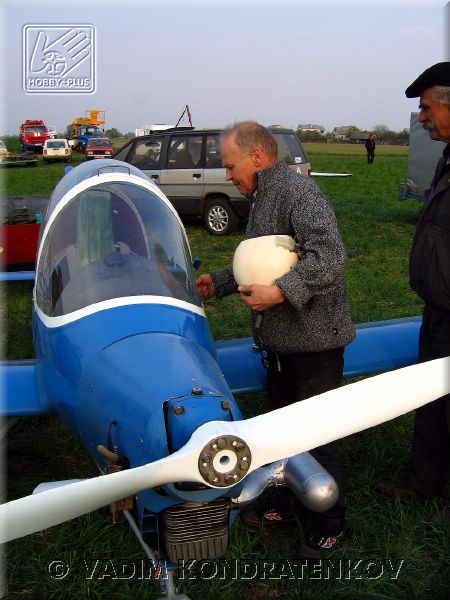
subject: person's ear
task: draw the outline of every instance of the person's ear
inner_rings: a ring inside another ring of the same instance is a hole
[[[251,156],[254,163],[255,167],[260,167],[262,163],[262,151],[260,148],[256,147],[251,149]]]

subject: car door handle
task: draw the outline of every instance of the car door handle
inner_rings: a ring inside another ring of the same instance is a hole
[[[201,178],[201,173],[195,173],[192,176],[194,177],[192,178],[199,179]]]
[[[159,175],[157,174],[152,174],[151,177],[153,180],[157,180],[159,177]]]

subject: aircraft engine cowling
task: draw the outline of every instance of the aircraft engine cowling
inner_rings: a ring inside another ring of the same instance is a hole
[[[194,430],[204,423],[215,419],[228,420],[240,419],[241,415],[215,360],[202,346],[184,337],[170,333],[156,332],[130,336],[119,340],[104,348],[93,357],[82,373],[78,391],[78,422],[85,424],[81,433],[82,440],[98,459],[96,447],[99,443],[107,446],[107,433],[112,422],[116,421],[116,440],[120,450],[128,459],[131,467],[138,466],[166,456],[186,443]],[[123,405],[128,407],[126,413],[122,409]]]
[[[97,463],[103,467],[105,460],[97,451],[98,444],[108,445],[108,441],[117,446],[119,454],[131,468],[157,460],[174,452],[187,443],[194,431],[204,423],[216,420],[226,421],[241,420],[241,414],[227,386],[216,361],[206,349],[192,340],[172,333],[152,332],[123,338],[104,348],[94,356],[83,372],[78,392],[79,422],[84,424],[81,436]],[[136,504],[138,525],[143,532],[150,534],[157,532],[165,554],[174,562],[187,556],[198,559],[216,558],[225,552],[229,543],[229,526],[232,516],[230,497],[239,494],[243,482],[231,488],[213,489],[200,483],[173,482],[160,489],[145,489],[139,492]],[[128,406],[127,411],[120,410],[122,406]]]

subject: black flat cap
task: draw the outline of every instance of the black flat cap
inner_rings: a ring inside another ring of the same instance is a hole
[[[413,98],[421,96],[422,92],[427,89],[436,85],[446,86],[450,86],[450,62],[442,62],[434,65],[424,71],[405,91],[406,97]]]

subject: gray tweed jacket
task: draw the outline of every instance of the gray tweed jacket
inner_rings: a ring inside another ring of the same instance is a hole
[[[254,331],[255,342],[271,350],[281,353],[304,352],[317,352],[342,347],[354,339],[355,333],[350,314],[343,281],[343,276],[346,260],[345,248],[337,227],[336,219],[331,206],[318,187],[312,180],[292,170],[284,162],[277,162],[267,168],[257,172],[257,182],[256,199],[251,209],[246,232],[246,238],[278,234],[287,234],[297,239],[301,255],[297,267],[275,281],[284,295],[285,301],[264,312],[264,316],[258,332]],[[217,296],[220,298],[238,291],[231,267],[211,273]]]

